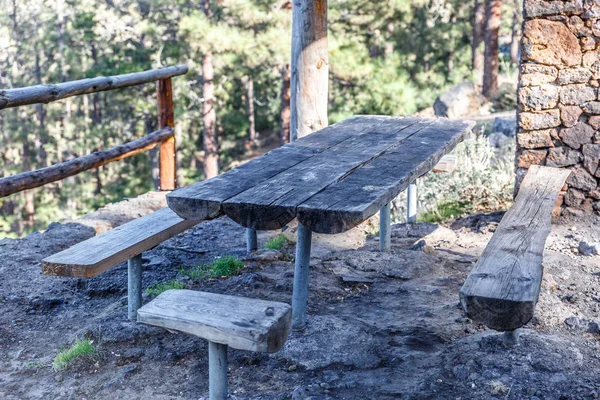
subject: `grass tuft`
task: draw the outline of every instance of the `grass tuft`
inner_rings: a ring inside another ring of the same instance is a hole
[[[237,275],[245,265],[244,263],[234,256],[224,256],[214,260],[212,263],[196,267],[189,270],[181,269],[180,272],[194,280],[199,280],[207,278],[223,277]]]
[[[281,250],[282,247],[287,243],[291,242],[286,235],[282,233],[270,239],[264,246],[264,248],[276,250]]]
[[[145,292],[149,295],[156,296],[168,290],[175,289],[185,289],[185,283],[175,280],[171,280],[164,282],[160,282],[147,288]]]
[[[63,370],[67,368],[70,362],[77,358],[94,354],[96,350],[91,340],[83,340],[77,339],[73,345],[67,349],[60,351],[55,357],[52,363],[52,368],[56,371]]]

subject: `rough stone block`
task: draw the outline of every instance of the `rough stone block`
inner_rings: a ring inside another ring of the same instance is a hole
[[[571,188],[567,192],[564,198],[564,201],[566,205],[572,207],[576,207],[580,206],[583,202],[585,198],[585,194],[580,191],[576,189]]]
[[[520,112],[519,125],[522,129],[529,130],[535,130],[546,129],[556,127],[560,125],[560,113],[558,109],[554,109],[536,113],[526,112]]]
[[[597,97],[597,89],[591,86],[584,84],[572,84],[561,87],[560,92],[560,100],[562,104],[567,105],[579,105],[595,100]]]
[[[580,46],[576,36],[562,22],[535,19],[525,22],[523,31],[522,50],[522,54],[523,60],[536,62],[547,65],[574,66],[580,65],[582,60],[582,54]],[[543,3],[555,4],[559,3],[564,4],[563,2],[553,1]]]
[[[545,16],[560,14],[571,15],[584,13],[583,4],[582,0],[559,1],[535,0],[529,0],[524,2],[524,14],[526,18],[535,18]]]
[[[553,132],[557,129],[545,129],[547,130],[524,131],[517,133],[517,142],[519,147],[527,149],[533,149],[544,148],[553,146],[552,138]]]
[[[594,190],[598,185],[597,180],[582,167],[578,166],[573,168],[571,173],[567,179],[567,184],[572,188],[576,188],[581,190],[587,192]]]
[[[592,76],[592,72],[587,68],[581,67],[572,68],[564,69],[560,70],[558,74],[558,82],[562,85],[577,83],[587,83]]]
[[[529,86],[537,86],[554,82],[557,78],[558,74],[558,69],[553,66],[548,66],[536,64],[521,64],[521,85],[526,87]]]
[[[599,57],[598,52],[594,51],[588,51],[590,52],[585,52],[582,57],[582,66],[585,67],[589,67],[595,63],[598,59]]]
[[[600,113],[600,102],[596,101],[590,101],[590,102],[583,104],[582,107],[583,111],[589,114],[595,115],[599,115]]]
[[[545,150],[525,150],[518,156],[517,165],[520,168],[528,168],[532,165],[541,165],[546,157],[547,151]]]
[[[595,50],[596,48],[596,42],[593,37],[585,36],[584,36],[580,38],[580,45],[582,50],[584,51],[588,51]]]
[[[580,107],[576,106],[564,106],[560,108],[561,112],[561,121],[565,127],[572,127],[576,125],[583,111]]]
[[[586,144],[582,146],[583,160],[583,164],[586,170],[592,174],[600,177],[600,172],[598,168],[600,160],[600,144]]]
[[[523,87],[519,89],[519,101],[523,110],[528,111],[538,111],[555,108],[558,102],[559,93],[558,86],[547,84],[546,85],[530,87]]]
[[[591,116],[589,119],[588,123],[595,129],[597,130],[600,129],[600,116]]]
[[[583,144],[591,143],[595,131],[592,127],[585,123],[579,121],[574,127],[570,128],[565,128],[561,129],[559,135],[562,141],[569,146],[575,149],[580,149]]]
[[[575,165],[579,162],[581,158],[581,154],[577,151],[571,149],[567,147],[557,147],[549,149],[547,158],[546,159],[546,165],[553,167],[564,167],[568,166]]]

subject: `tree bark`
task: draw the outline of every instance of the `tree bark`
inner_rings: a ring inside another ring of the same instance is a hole
[[[498,56],[499,49],[498,46],[498,40],[501,17],[501,12],[502,0],[488,0],[486,12],[485,45],[485,54],[484,71],[483,88],[482,93],[487,99],[491,99],[497,95],[498,87],[498,67],[499,63]]]
[[[518,63],[519,59],[519,44],[520,40],[519,35],[519,11],[517,7],[519,2],[516,2],[515,9],[513,9],[513,14],[512,29],[511,40],[510,53],[511,59],[514,63]]]
[[[328,71],[327,26],[327,0],[301,0],[293,3],[292,10],[293,17],[292,28],[291,96],[290,140],[292,141],[324,128],[328,125],[327,111],[328,99]]]
[[[485,8],[484,0],[475,0],[473,11],[473,22],[472,20],[473,27],[472,50],[472,68],[477,79],[481,81],[483,73],[484,55],[479,49],[480,46],[484,39]]]
[[[284,145],[290,142],[290,86],[291,72],[290,65],[286,64],[281,70],[282,76],[281,101],[280,106],[280,120],[281,124],[280,133],[280,145]]]
[[[246,95],[247,105],[247,115],[249,124],[248,141],[252,147],[255,147],[257,142],[255,122],[254,97],[254,88],[253,81],[252,77],[248,76],[245,80]]]
[[[219,174],[218,157],[218,147],[216,131],[216,117],[214,93],[214,72],[212,60],[212,53],[208,50],[202,57],[203,99],[204,97],[203,108],[203,127],[204,169],[205,179],[209,179]],[[212,17],[212,11],[210,7],[210,0],[203,0],[203,12],[209,21]]]

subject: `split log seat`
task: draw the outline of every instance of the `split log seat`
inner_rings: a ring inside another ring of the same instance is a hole
[[[138,310],[137,322],[179,331],[200,337],[209,341],[209,391],[211,400],[223,400],[227,398],[227,348],[271,353],[279,351],[286,341],[291,328],[291,307],[284,303],[202,292],[187,290],[167,290]]]
[[[540,293],[543,271],[542,259],[546,239],[551,229],[551,216],[558,196],[568,176],[570,171],[547,167],[531,166],[521,185],[513,206],[507,211],[478,261],[466,280],[460,291],[460,302],[467,315],[474,320],[480,322],[493,329],[505,332],[505,341],[509,343],[517,340],[517,329],[523,326],[531,320]]]
[[[128,315],[131,320],[135,318],[137,309],[141,306],[142,284],[142,264],[141,253],[186,230],[200,221],[181,219],[170,208],[164,208],[134,220],[94,237],[79,243],[65,250],[48,257],[42,260],[42,269],[44,274],[48,275],[79,278],[88,278],[96,276],[119,265],[124,261],[128,261]]]

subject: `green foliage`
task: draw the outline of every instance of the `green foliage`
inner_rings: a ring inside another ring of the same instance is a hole
[[[72,361],[78,358],[86,356],[91,356],[96,352],[96,348],[93,345],[93,341],[85,339],[83,340],[77,339],[70,347],[62,350],[56,355],[52,363],[52,368],[56,371],[58,371],[66,369]]]
[[[171,281],[161,282],[157,283],[147,288],[146,291],[147,294],[153,296],[157,296],[162,293],[168,290],[175,289],[185,289],[185,283],[175,280],[169,280]]]
[[[212,263],[196,267],[190,270],[181,269],[180,272],[194,280],[199,280],[208,278],[225,277],[239,274],[242,268],[244,268],[244,263],[234,256],[228,255],[230,256],[224,256],[215,259]]]
[[[461,216],[467,213],[471,210],[471,206],[468,202],[462,201],[441,201],[433,208],[419,215],[417,220],[420,222],[429,222],[434,223],[447,221]]]
[[[290,243],[292,242],[286,235],[282,233],[270,239],[264,246],[264,248],[276,250],[281,250],[281,249],[286,243]]]

